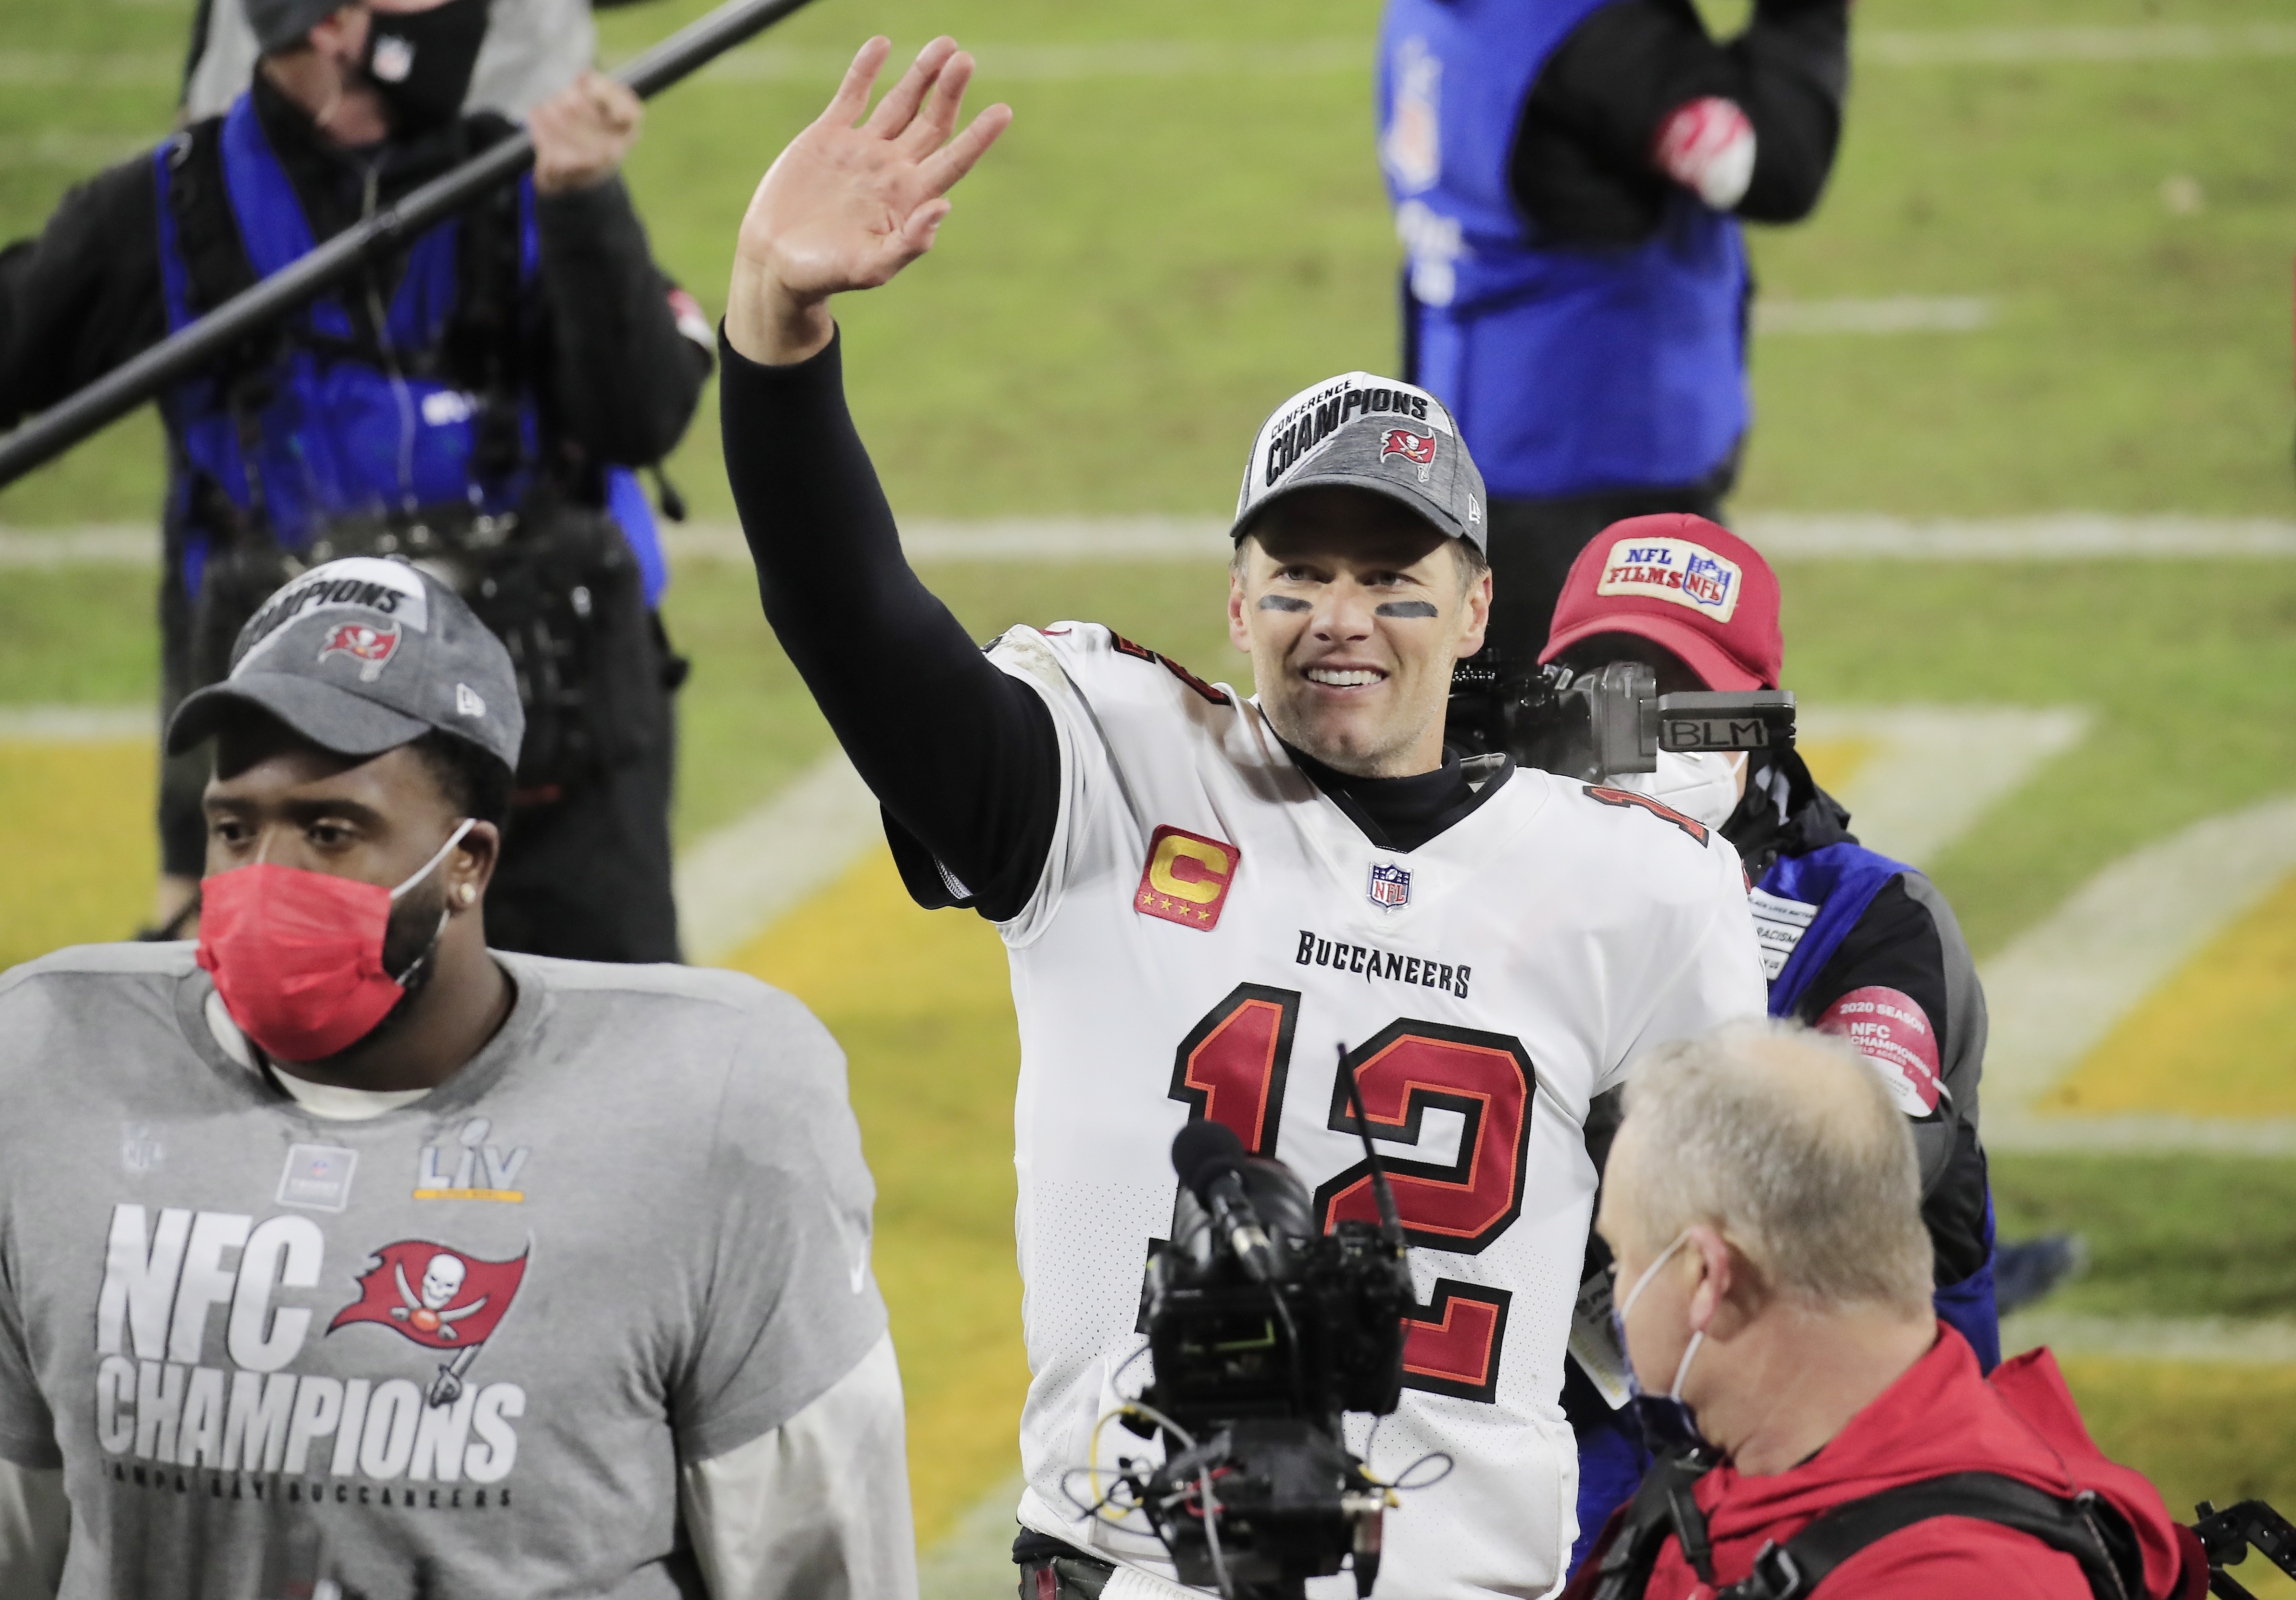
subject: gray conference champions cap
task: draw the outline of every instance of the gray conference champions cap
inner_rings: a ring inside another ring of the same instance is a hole
[[[468,739],[515,770],[523,732],[523,713],[510,654],[453,589],[412,564],[359,556],[335,560],[302,574],[273,594],[242,628],[234,644],[227,677],[185,698],[168,722],[164,744],[169,755],[184,753],[214,732],[223,713],[234,704],[258,706],[315,745],[346,756],[372,756],[438,730]]]
[[[1231,537],[1240,539],[1268,504],[1304,488],[1333,486],[1368,489],[1398,501],[1451,536],[1466,539],[1480,551],[1488,551],[1485,487],[1447,409],[1434,396],[1415,387],[1366,372],[1352,371],[1327,380],[1297,394],[1274,412],[1259,430],[1239,496]]]

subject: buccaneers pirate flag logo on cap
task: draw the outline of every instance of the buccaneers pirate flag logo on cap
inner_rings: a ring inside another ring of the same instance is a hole
[[[336,1314],[327,1330],[330,1334],[351,1323],[366,1322],[381,1325],[429,1349],[455,1352],[455,1360],[442,1367],[426,1398],[433,1407],[451,1404],[462,1392],[461,1379],[508,1309],[521,1284],[531,1250],[509,1261],[489,1261],[427,1240],[414,1239],[386,1244],[372,1256],[357,1278],[362,1295]]]

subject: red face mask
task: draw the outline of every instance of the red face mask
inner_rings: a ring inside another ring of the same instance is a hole
[[[312,1062],[333,1057],[370,1033],[405,993],[404,982],[429,952],[395,978],[384,968],[383,946],[392,903],[429,874],[474,824],[467,819],[424,866],[394,890],[323,873],[258,861],[208,878],[202,885],[198,965],[209,972],[234,1023],[269,1055],[293,1062]]]

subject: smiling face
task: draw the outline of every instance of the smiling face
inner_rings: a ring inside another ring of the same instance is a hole
[[[1387,496],[1342,486],[1300,490],[1269,506],[1242,541],[1231,576],[1229,617],[1232,641],[1251,658],[1260,705],[1276,732],[1292,746],[1340,771],[1365,777],[1398,777],[1431,771],[1440,764],[1442,731],[1453,664],[1481,647],[1492,584],[1487,567],[1468,562],[1459,543]]]

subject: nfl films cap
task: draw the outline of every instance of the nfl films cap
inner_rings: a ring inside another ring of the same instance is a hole
[[[1601,633],[1628,633],[1651,641],[1681,657],[1714,690],[1733,691],[1778,687],[1783,655],[1777,579],[1763,557],[1746,542],[1709,519],[1685,513],[1663,513],[1630,518],[1610,525],[1581,551],[1565,579],[1541,662],[1549,662],[1579,641]]]
[[[228,677],[184,698],[169,722],[164,746],[170,755],[186,751],[214,732],[222,713],[234,703],[258,706],[320,747],[353,757],[377,755],[437,729],[466,739],[516,770],[524,718],[509,653],[451,588],[410,564],[364,556],[329,562],[303,574],[273,594],[242,628],[234,644]]]
[[[1303,488],[1331,486],[1365,488],[1399,502],[1447,534],[1488,551],[1484,485],[1446,408],[1429,393],[1390,379],[1356,371],[1332,378],[1295,395],[1264,422],[1257,437],[1240,492],[1231,537],[1240,540],[1267,505]]]

